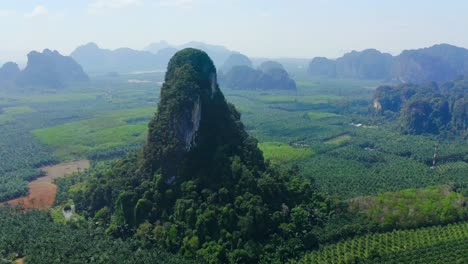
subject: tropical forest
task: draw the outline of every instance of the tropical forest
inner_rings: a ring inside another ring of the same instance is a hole
[[[222,1],[196,0],[190,1],[92,0],[75,3],[48,0],[0,4],[0,21],[8,40],[0,43],[0,264],[126,263],[290,264],[313,263],[468,263],[468,40],[464,27],[468,5],[460,0],[450,4],[435,1],[407,3],[399,0],[380,5],[371,1],[344,2]]]

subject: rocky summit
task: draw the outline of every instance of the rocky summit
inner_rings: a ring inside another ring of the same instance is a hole
[[[161,90],[161,98],[157,114],[150,123],[148,141],[145,151],[145,170],[153,173],[159,171],[165,178],[167,182],[172,182],[181,177],[199,177],[213,179],[215,172],[209,164],[219,164],[226,161],[217,159],[220,153],[224,153],[228,156],[238,155],[247,163],[262,167],[258,161],[262,160],[261,153],[256,146],[256,142],[246,133],[240,120],[240,114],[232,105],[228,104],[218,86],[215,65],[204,51],[188,48],[178,52],[170,61],[164,83]],[[200,164],[207,164],[201,167]]]

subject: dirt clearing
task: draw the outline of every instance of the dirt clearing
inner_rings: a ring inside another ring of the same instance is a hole
[[[41,177],[33,181],[28,184],[29,192],[27,196],[18,198],[5,202],[11,205],[21,205],[25,209],[35,208],[40,209],[48,209],[53,205],[57,191],[57,186],[53,183],[54,179],[69,175],[73,173],[82,171],[90,167],[90,160],[81,160],[78,161],[63,163],[51,166],[45,166],[40,169],[46,173],[45,177]]]

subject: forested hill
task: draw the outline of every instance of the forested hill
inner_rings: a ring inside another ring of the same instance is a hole
[[[0,68],[0,84],[4,85],[7,84],[13,84],[16,79],[20,73],[20,70],[17,64],[13,62],[7,62],[1,67]]]
[[[468,74],[468,51],[467,49],[446,44],[441,44],[426,48],[411,50],[406,50],[397,56],[391,56],[390,54],[382,53],[374,49],[369,49],[358,52],[354,50],[335,60],[319,57],[313,59],[309,65],[308,71],[311,76],[318,76],[332,78],[362,79],[389,80],[404,83],[417,83],[419,84],[434,81],[440,82],[452,80],[458,76]]]
[[[20,70],[17,64],[10,62],[3,65],[0,69],[0,83],[6,84],[14,88],[29,89],[44,88],[51,89],[49,88],[61,89],[73,84],[89,82],[89,78],[80,65],[71,57],[62,55],[57,51],[53,51],[46,49],[42,52],[33,51],[28,54],[28,61],[26,67],[22,70]]]
[[[429,133],[438,134],[445,131],[449,131],[461,135],[465,137],[467,133],[468,115],[468,101],[466,97],[468,93],[468,80],[465,77],[439,85],[435,83],[422,85],[379,86],[376,90],[373,99],[373,107],[375,111],[381,114],[399,113],[401,131],[410,134],[416,134]]]
[[[83,211],[96,221],[105,225],[108,233],[118,237],[125,237],[134,234],[145,242],[188,257],[197,257],[209,263],[257,263],[261,261],[281,261],[301,255],[303,251],[317,247],[318,241],[314,228],[322,222],[329,211],[325,198],[318,194],[309,180],[296,177],[294,172],[282,172],[266,163],[255,139],[247,134],[240,119],[240,114],[233,105],[227,103],[216,81],[216,69],[206,53],[195,49],[185,49],[178,52],[170,61],[162,89],[157,113],[149,125],[148,142],[142,151],[127,156],[109,169],[96,172],[83,189],[73,197],[78,210]]]
[[[229,67],[225,65],[219,75],[221,85],[231,89],[246,90],[296,90],[296,82],[290,77],[288,72],[285,69],[282,64],[274,61],[266,61],[261,64],[258,69],[254,69],[250,61],[240,59],[239,61],[229,63]]]
[[[390,77],[391,66],[392,62],[392,57],[390,54],[382,53],[374,49],[369,49],[359,52],[353,51],[335,60],[333,60],[321,57],[316,57],[310,62],[308,71],[313,76],[321,76],[333,78],[368,79],[386,79]]]

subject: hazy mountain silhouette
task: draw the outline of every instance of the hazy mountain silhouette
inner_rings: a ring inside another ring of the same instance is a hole
[[[309,74],[313,76],[317,76],[337,78],[392,80],[403,83],[423,83],[431,81],[435,81],[439,82],[451,80],[460,75],[468,74],[468,49],[446,44],[441,44],[426,48],[411,50],[406,50],[397,56],[391,56],[390,54],[382,53],[374,49],[370,49],[359,52],[355,51],[346,54],[342,57],[335,60],[319,57],[315,58],[310,62],[308,70]]]

